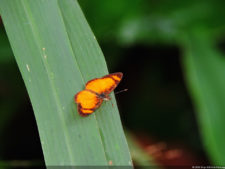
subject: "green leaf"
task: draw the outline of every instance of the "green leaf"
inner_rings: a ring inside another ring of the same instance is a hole
[[[199,123],[200,131],[202,136],[202,140],[209,155],[211,160],[217,165],[225,165],[225,137],[224,133],[225,125],[225,103],[224,105],[225,97],[225,60],[224,56],[215,49],[211,38],[207,37],[203,30],[199,29],[193,31],[188,35],[186,40],[187,44],[186,53],[184,59],[185,68],[188,82],[197,110],[197,115]]]
[[[17,62],[27,88],[35,114],[39,132],[46,165],[48,166],[53,165],[97,165],[102,166],[107,164],[129,166],[132,168],[132,164],[127,144],[122,127],[115,99],[113,95],[111,101],[103,103],[101,107],[92,115],[85,118],[78,115],[76,105],[74,102],[74,96],[78,91],[83,90],[86,82],[93,78],[100,77],[108,73],[104,57],[91,30],[88,25],[76,0],[19,0],[15,1],[7,0],[0,0],[1,13],[6,30]]]

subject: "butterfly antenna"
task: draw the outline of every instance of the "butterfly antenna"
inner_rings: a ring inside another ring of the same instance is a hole
[[[116,94],[127,91],[129,89],[125,89],[121,90],[117,92],[114,93]]]

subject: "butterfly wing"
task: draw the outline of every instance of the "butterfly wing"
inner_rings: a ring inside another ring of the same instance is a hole
[[[121,80],[123,75],[121,72],[117,72],[119,73],[114,73],[101,77],[103,78],[98,78],[91,80],[86,83],[85,89],[93,91],[97,93],[98,94],[102,94],[103,92],[106,96],[107,95],[113,91],[117,86]]]
[[[95,111],[101,104],[103,100],[96,95],[97,94],[88,90],[83,90],[79,92],[75,95],[75,102],[77,103],[78,107],[78,111],[80,115],[85,116],[89,115]]]
[[[85,116],[92,114],[101,104],[103,100],[103,99],[98,96],[102,94],[104,94],[107,98],[107,95],[113,91],[117,86],[121,80],[123,75],[122,73],[118,72],[119,73],[115,73],[104,76],[102,78],[98,78],[91,80],[86,83],[85,90],[83,90],[79,92],[75,95],[75,102],[77,103],[78,107],[78,111],[80,115]]]

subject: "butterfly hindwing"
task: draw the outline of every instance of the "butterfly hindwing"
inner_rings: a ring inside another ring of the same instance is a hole
[[[83,90],[81,91],[75,95],[75,101],[78,105],[78,112],[82,115],[88,115],[94,112],[101,104],[103,100],[96,95],[97,94],[93,92],[88,90]]]

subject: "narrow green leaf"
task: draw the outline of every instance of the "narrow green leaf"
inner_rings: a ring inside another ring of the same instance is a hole
[[[102,53],[93,34],[88,25],[76,0],[19,0],[15,1],[11,0],[1,0],[0,5],[2,17],[12,48],[29,94],[35,114],[46,164],[47,166],[54,165],[106,165],[110,164],[115,165],[132,166],[131,160],[126,140],[123,131],[115,99],[113,95],[111,101],[103,104],[94,114],[85,118],[78,115],[76,106],[74,102],[74,95],[79,91],[83,89],[86,82],[93,78],[100,77],[108,73],[106,64]]]
[[[187,77],[194,101],[198,111],[197,114],[201,132],[202,136],[202,140],[214,164],[219,165],[225,165],[225,137],[224,133],[225,125],[225,103],[224,105],[225,97],[225,58],[213,47],[212,40],[204,34],[204,31],[200,30],[196,30],[188,35],[187,39],[187,44],[186,55],[184,59],[185,68]]]

